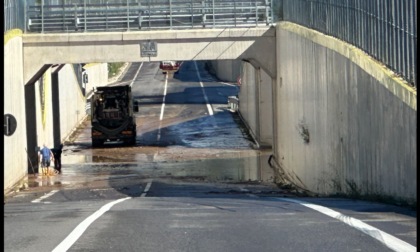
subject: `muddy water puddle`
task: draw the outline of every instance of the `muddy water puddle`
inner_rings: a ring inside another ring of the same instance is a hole
[[[172,148],[139,147],[131,148],[99,149],[88,149],[64,154],[62,158],[62,173],[50,177],[38,176],[29,180],[29,187],[82,187],[100,181],[107,183],[118,178],[131,179],[176,178],[186,180],[197,180],[205,182],[247,182],[251,181],[268,182],[273,182],[274,176],[272,168],[268,164],[268,159],[271,152],[262,150],[235,150],[193,149],[176,147]]]

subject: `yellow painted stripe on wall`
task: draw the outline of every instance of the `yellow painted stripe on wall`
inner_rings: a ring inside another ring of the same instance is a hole
[[[82,68],[86,68],[85,69],[99,64],[101,63],[89,63],[83,66],[85,67]]]
[[[8,42],[10,40],[15,37],[22,36],[23,32],[19,29],[11,29],[13,30],[8,30],[4,35],[4,44],[5,46]]]
[[[43,86],[44,108],[42,118],[43,129],[45,130],[47,116],[48,106],[49,108],[50,97],[51,79],[51,75],[50,70],[48,70],[44,73],[43,78],[43,82],[44,88]]]

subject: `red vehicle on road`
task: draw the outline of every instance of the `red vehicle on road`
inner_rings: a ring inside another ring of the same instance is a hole
[[[180,67],[181,63],[177,61],[161,61],[160,66],[160,68],[164,74],[170,71],[178,72],[178,71]]]

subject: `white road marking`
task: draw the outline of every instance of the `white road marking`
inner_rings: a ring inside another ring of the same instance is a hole
[[[237,87],[238,87],[238,85],[225,82],[219,82],[219,83],[230,86]]]
[[[82,222],[63,240],[52,252],[60,252],[67,251],[78,239],[86,230],[93,222],[110,209],[114,205],[131,198],[132,197],[127,197],[109,203],[103,206],[97,211],[91,215]]]
[[[143,65],[143,62],[142,62],[134,77],[129,86],[131,87],[136,79],[138,74],[139,74],[140,71]]]
[[[207,108],[209,112],[209,115],[213,115],[213,111],[211,105],[209,103],[208,98],[204,90],[204,86],[202,80],[201,82],[201,78],[198,68],[196,61],[194,61],[195,66],[197,73],[198,78],[202,89],[202,92],[204,96],[206,102]]]
[[[276,198],[280,200],[291,202],[299,204],[317,211],[321,213],[331,217],[339,220],[351,226],[376,239],[394,251],[403,252],[408,251],[406,252],[416,251],[416,247],[391,235],[352,217],[346,216],[338,212],[323,206],[313,204],[302,201],[292,199]]]
[[[161,136],[161,131],[162,123],[164,112],[165,105],[167,92],[168,78],[168,74],[166,74],[165,80],[165,84],[163,98],[161,110],[160,117],[159,127],[158,131],[157,140],[159,143]]]
[[[57,192],[59,191],[57,190],[53,190],[47,194],[42,196],[39,198],[30,202],[34,203],[39,203],[40,201],[45,199],[51,196]]]
[[[151,186],[152,182],[149,182],[146,186],[146,187],[144,191],[141,195],[140,197],[145,197]]]
[[[160,116],[160,120],[164,119],[163,118],[164,110],[166,99],[167,91],[168,79],[168,75],[166,75],[165,80],[165,84],[163,98],[161,112]]]
[[[209,115],[213,115],[214,114],[211,106],[209,103],[207,96],[205,93],[203,84],[201,81],[200,83],[204,97],[206,102],[207,108],[209,112]]]

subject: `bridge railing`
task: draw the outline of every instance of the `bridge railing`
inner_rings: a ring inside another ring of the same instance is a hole
[[[405,79],[414,87],[416,87],[417,79],[416,69],[417,63],[417,0],[279,0],[275,2],[274,13],[282,20],[293,22],[335,37],[356,46],[384,64],[398,75]]]
[[[5,32],[12,29],[19,29],[24,30],[25,25],[24,22],[24,12],[25,0],[4,0],[4,32]]]
[[[88,0],[68,2],[63,0],[65,4],[46,4],[42,0],[40,4],[27,5],[26,17],[27,32],[48,33],[58,32],[105,31],[122,31],[168,29],[185,29],[231,27],[255,27],[272,23],[271,0],[163,0],[131,1],[127,0],[118,2],[90,3]]]

